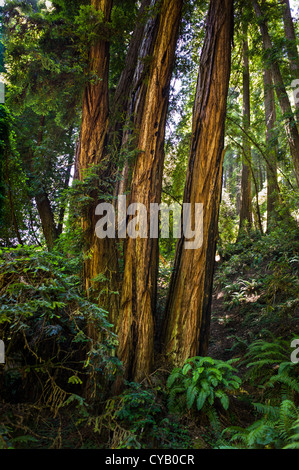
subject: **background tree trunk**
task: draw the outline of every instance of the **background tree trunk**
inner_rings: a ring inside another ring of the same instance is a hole
[[[246,134],[243,133],[243,151],[244,153],[242,161],[241,192],[241,203],[240,216],[239,233],[244,228],[244,224],[247,220],[248,228],[250,228],[252,224],[251,181],[251,147],[250,142]],[[246,22],[243,28],[244,37],[243,44],[243,127],[248,134],[250,127],[250,80],[249,59],[248,54],[249,50],[248,43],[248,26]]]
[[[292,17],[291,12],[289,0],[282,0],[283,8],[283,15],[284,29],[287,42],[286,44],[291,73],[293,79],[299,79],[299,57],[296,42],[296,36]],[[299,103],[295,104],[298,110]]]
[[[278,153],[277,143],[275,137],[275,125],[276,119],[275,98],[271,75],[270,71],[265,68],[263,72],[264,90],[265,120],[266,124],[266,143],[268,147],[267,157],[267,230],[268,232],[277,219],[276,210],[276,206],[279,200],[279,192],[280,192],[277,179],[277,151]]]
[[[194,203],[203,203],[203,244],[201,248],[192,250],[184,250],[185,236],[179,239],[176,250],[174,269],[167,301],[164,342],[164,351],[172,362],[180,365],[188,358],[199,354],[203,355],[207,352],[209,332],[212,288],[218,227],[218,219],[221,194],[222,171],[224,152],[224,134],[227,99],[231,65],[231,45],[233,30],[233,0],[211,0],[208,16],[206,34],[202,53],[193,113],[192,138],[184,197],[184,202],[189,203],[194,207]]]
[[[265,65],[265,67],[270,69],[277,96],[282,113],[284,115],[285,129],[293,162],[297,184],[299,187],[299,135],[291,105],[283,80],[278,62],[271,59],[270,63]],[[261,9],[257,0],[252,0],[253,5],[259,24],[260,30],[262,37],[264,50],[268,53],[272,51],[272,44],[268,29],[267,24],[263,17]]]

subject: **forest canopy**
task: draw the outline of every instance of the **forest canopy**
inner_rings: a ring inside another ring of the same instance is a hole
[[[194,449],[211,448],[273,449],[299,448],[299,325],[298,321],[299,219],[299,57],[298,53],[299,3],[294,0],[4,0],[0,7],[0,350],[0,448]]]

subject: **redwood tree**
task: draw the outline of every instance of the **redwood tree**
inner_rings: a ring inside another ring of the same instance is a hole
[[[201,59],[193,115],[192,137],[184,196],[184,203],[203,203],[203,243],[201,248],[190,250],[185,249],[185,236],[179,239],[176,250],[174,269],[167,303],[164,340],[164,350],[173,363],[182,364],[186,358],[207,352],[212,292],[212,285],[218,227],[218,218],[221,193],[225,121],[231,64],[231,46],[233,30],[233,0],[211,0],[208,16],[206,34]]]
[[[154,45],[147,76],[141,76],[143,92],[139,95],[138,100],[144,100],[142,106],[139,106],[134,118],[135,146],[139,153],[136,157],[132,171],[129,201],[133,203],[143,203],[150,215],[150,203],[160,203],[161,198],[165,129],[169,97],[169,90],[174,61],[177,38],[183,1],[179,0],[163,0],[157,16],[158,28],[154,40]],[[153,361],[154,345],[154,320],[158,259],[158,239],[150,238],[148,233],[148,238],[128,238],[125,249],[125,266],[121,297],[121,304],[118,325],[119,344],[118,357],[123,361],[126,377],[135,380],[139,380],[149,372]],[[154,36],[145,34],[144,45],[147,49],[147,41]]]
[[[108,154],[107,146],[109,119],[109,41],[104,32],[90,47],[87,74],[96,78],[86,84],[83,97],[81,130],[80,135],[80,142],[77,152],[77,156],[80,180],[84,180],[89,170],[96,170],[98,178],[89,192],[91,200],[86,209],[82,221],[85,245],[84,276],[85,290],[89,293],[91,287],[96,287],[98,299],[101,306],[109,311],[111,320],[113,320],[117,307],[117,295],[109,293],[117,291],[117,254],[114,241],[108,238],[98,239],[95,232],[96,225],[98,218],[95,213],[96,206],[105,199],[104,195],[112,192],[108,183],[113,167],[113,163]],[[91,6],[103,13],[103,25],[109,21],[112,7],[112,0],[91,0]],[[98,284],[94,284],[93,279],[97,277],[102,281]]]

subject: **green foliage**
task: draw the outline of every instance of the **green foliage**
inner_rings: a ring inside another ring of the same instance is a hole
[[[290,429],[290,434],[288,438],[289,443],[283,448],[288,449],[298,449],[299,447],[299,418],[297,417],[295,421],[293,421]],[[298,412],[297,415],[298,416]]]
[[[264,339],[257,340],[250,344],[248,352],[245,355],[245,362],[248,370],[246,376],[252,384],[258,385],[266,391],[268,395],[281,397],[281,399],[289,398],[294,399],[294,394],[299,393],[299,387],[296,379],[298,366],[290,361],[290,356],[292,351],[291,346],[292,338],[286,340],[280,337],[276,337],[268,331],[269,342]]]
[[[35,437],[28,435],[20,435],[16,437],[11,438],[10,436],[11,428],[7,426],[1,425],[0,426],[0,450],[5,449],[13,449],[17,448],[20,444],[24,446],[32,444],[37,442],[37,439]]]
[[[111,41],[111,72],[112,86],[116,85],[122,69],[126,52],[137,12],[136,3],[131,0],[123,2],[115,2],[111,17],[111,22],[107,23],[103,21],[103,13],[90,5],[87,0],[76,0],[71,2],[63,0],[53,0],[51,9],[45,8],[41,3],[34,8],[26,2],[12,1],[5,8],[4,22],[5,54],[5,63],[9,70],[7,72],[12,89],[11,103],[14,107],[15,111],[19,113],[23,106],[29,106],[38,114],[46,114],[55,111],[57,123],[67,125],[74,120],[74,115],[79,112],[81,104],[81,97],[85,83],[98,80],[95,70],[88,72],[89,68],[88,60],[90,47],[98,40],[105,39]]]
[[[236,217],[236,213],[234,205],[230,195],[224,188],[222,194],[222,198],[220,207],[219,220],[219,231],[218,250],[221,254],[227,245],[235,242],[237,238],[238,218]]]
[[[234,427],[227,428],[223,431],[222,436],[230,435],[229,441],[232,447],[241,448],[257,449],[266,448],[298,448],[298,430],[299,408],[295,405],[293,401],[285,400],[278,406],[255,404],[256,411],[263,414],[262,418],[246,428]],[[228,445],[222,444],[220,448],[228,447]]]
[[[270,342],[268,342],[263,339],[256,340],[249,346],[249,350],[245,356],[247,360],[247,368],[249,368],[249,373],[250,379],[254,382],[261,376],[262,381],[268,380],[275,372],[275,368],[281,361],[285,361],[287,358],[287,353],[289,345],[287,341],[282,341],[281,338],[277,339],[272,337]]]
[[[230,426],[224,430],[219,442],[220,447],[245,448],[298,448],[298,428],[299,414],[298,399],[299,395],[298,372],[298,365],[288,361],[290,353],[290,342],[270,335],[271,342],[260,339],[250,344],[248,352],[245,356],[248,369],[247,378],[251,384],[256,386],[256,394],[260,390],[259,398],[263,398],[263,403],[253,403],[254,411],[263,416],[245,428],[234,426]]]
[[[88,375],[95,388],[100,392],[104,379],[98,380],[104,370],[108,381],[112,379],[118,368],[118,361],[112,357],[116,342],[116,338],[111,331],[111,326],[107,320],[107,313],[102,309],[85,298],[81,290],[81,281],[76,272],[77,264],[72,260],[68,261],[66,257],[58,253],[51,253],[28,247],[12,249],[1,250],[0,279],[0,336],[6,346],[6,370],[1,372],[3,393],[11,398],[33,401],[38,400],[56,412],[68,396],[75,391],[80,391]],[[87,333],[87,323],[95,325],[101,335],[101,342],[92,340]]]
[[[187,448],[188,446],[190,437],[188,431],[183,428],[176,416],[165,414],[165,411],[162,400],[163,396],[159,396],[159,391],[145,388],[136,383],[127,383],[126,388],[120,395],[112,398],[107,401],[104,412],[99,417],[89,417],[88,424],[93,426],[95,432],[101,435],[109,432],[110,436],[108,444],[109,448],[127,449],[152,448]]]
[[[6,106],[0,105],[0,200],[1,246],[43,244],[42,227],[35,200],[41,190],[49,198],[56,226],[62,228],[65,212],[68,217],[52,254],[33,247],[0,250],[0,337],[6,344],[6,366],[1,372],[0,396],[9,403],[0,404],[0,414],[7,420],[0,427],[0,448],[43,446],[61,447],[64,431],[72,420],[69,431],[76,436],[75,446],[106,446],[110,448],[190,448],[190,434],[185,421],[209,418],[214,429],[220,430],[220,418],[237,420],[229,396],[239,392],[241,381],[231,364],[210,358],[192,358],[169,375],[167,391],[131,383],[119,396],[111,397],[111,385],[120,366],[115,356],[116,336],[112,334],[106,311],[86,298],[82,290],[83,238],[80,222],[82,216],[90,220],[88,211],[97,197],[111,202],[117,176],[106,176],[112,158],[120,174],[125,161],[129,163],[129,177],[137,152],[133,145],[135,132],[131,127],[128,145],[119,149],[118,135],[110,135],[107,144],[107,161],[88,169],[82,181],[74,181],[69,190],[76,143],[79,134],[82,91],[87,83],[97,83],[98,76],[88,60],[90,47],[100,40],[108,40],[110,49],[109,92],[111,102],[122,71],[140,3],[133,0],[114,0],[110,22],[103,22],[103,14],[90,6],[89,0],[52,0],[52,8],[47,8],[44,1],[7,1],[1,19],[0,67],[7,83]],[[230,444],[250,448],[299,448],[299,434],[297,365],[289,363],[291,334],[295,334],[298,309],[298,272],[299,268],[298,205],[293,167],[283,126],[284,119],[277,105],[277,120],[271,141],[265,142],[265,116],[261,70],[274,59],[281,67],[284,82],[289,85],[292,77],[287,63],[286,42],[281,19],[282,6],[271,0],[263,4],[274,47],[270,54],[263,53],[257,24],[250,8],[244,10],[244,2],[236,2],[234,47],[232,51],[232,69],[228,100],[222,200],[219,217],[218,252],[220,256],[216,284],[224,294],[223,326],[231,329],[231,314],[237,313],[245,329],[227,338],[235,341],[228,353],[248,350],[243,365],[247,366],[244,380],[250,392],[244,401],[254,405],[254,412],[263,416],[245,428],[229,428],[224,435],[231,435]],[[182,203],[189,154],[195,87],[209,1],[185,1],[169,107],[162,201]],[[248,23],[251,94],[251,125],[247,135],[251,144],[253,216],[258,195],[263,224],[266,219],[266,157],[277,150],[278,180],[282,204],[274,209],[278,220],[264,237],[257,230],[256,216],[252,229],[237,238],[239,213],[242,148],[245,136],[242,118],[242,50],[244,21]],[[160,330],[175,250],[176,238],[160,240],[160,273],[156,330]],[[94,323],[100,333],[98,341],[89,337],[87,327]],[[94,299],[99,295],[103,274],[94,277]],[[37,439],[41,423],[53,430],[53,435],[43,429],[46,439]],[[162,2],[156,2],[141,21],[156,13]],[[99,398],[92,409],[83,396],[88,388],[88,397]],[[170,410],[181,415],[169,413],[165,406],[167,400]],[[264,326],[274,331],[265,335]],[[88,427],[92,437],[86,440]],[[55,422],[51,428],[50,415]]]
[[[233,307],[239,305],[247,300],[249,294],[253,294],[258,292],[261,285],[262,285],[262,281],[254,279],[248,280],[244,279],[240,279],[232,284],[227,284],[224,289],[225,306],[227,306],[229,311]]]
[[[10,132],[9,128],[10,126],[10,122],[6,108],[2,105],[0,105],[0,220],[3,224],[3,216],[4,206],[5,196],[4,198],[5,192],[4,171],[5,159],[5,151],[9,143],[9,136]]]
[[[233,360],[226,362],[208,357],[195,357],[187,360],[182,368],[175,368],[170,375],[167,381],[167,386],[169,390],[169,396],[168,405],[170,410],[182,413],[193,408],[201,411],[208,416],[214,428],[219,429],[219,425],[215,405],[220,404],[224,410],[228,410],[229,406],[229,394],[236,392],[240,387],[241,379],[235,374],[236,370],[231,364]]]
[[[298,277],[298,255],[299,251],[298,240],[298,227],[292,223],[282,222],[269,233],[263,236],[252,231],[248,236],[241,237],[236,244],[227,245],[222,253],[222,259],[215,276],[215,287],[224,293],[224,300],[227,311],[235,311],[239,309],[244,324],[251,325],[251,330],[255,325],[258,333],[263,329],[279,328],[283,323],[286,330],[292,329],[295,336],[297,329],[296,325],[298,317],[298,294],[299,290]]]
[[[0,104],[0,211],[1,233],[0,239],[2,243],[8,244],[8,239],[16,240],[17,236],[16,230],[22,231],[25,227],[22,217],[23,211],[27,204],[27,179],[21,164],[20,157],[17,148],[16,135],[14,131],[15,121],[6,105]]]

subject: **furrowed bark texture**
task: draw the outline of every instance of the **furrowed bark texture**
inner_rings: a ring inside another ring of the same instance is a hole
[[[82,222],[84,233],[86,256],[84,263],[83,273],[85,288],[88,294],[91,287],[96,287],[98,295],[100,291],[99,304],[105,309],[109,309],[110,321],[114,321],[114,316],[117,310],[117,296],[109,293],[116,290],[117,284],[117,253],[114,240],[110,239],[97,239],[95,229],[98,218],[95,214],[95,208],[99,203],[104,201],[104,195],[112,192],[111,187],[106,182],[112,178],[113,165],[107,153],[107,139],[109,120],[108,78],[109,72],[109,44],[107,40],[100,38],[90,48],[89,62],[90,66],[88,72],[97,75],[96,82],[88,83],[85,89],[83,98],[80,143],[77,154],[80,180],[83,180],[88,169],[97,166],[99,181],[92,189],[89,195],[93,198],[85,212]],[[112,0],[92,0],[91,5],[103,13],[105,22],[109,22],[112,5]],[[98,284],[93,284],[92,279],[101,274],[103,281]]]
[[[176,250],[175,263],[167,302],[164,341],[164,351],[172,363],[180,365],[189,357],[206,353],[208,345],[212,287],[218,224],[219,208],[221,196],[222,171],[224,152],[224,134],[227,98],[231,64],[231,46],[233,30],[233,0],[211,0],[208,16],[206,34],[202,54],[193,114],[192,138],[184,197],[184,203],[203,203],[203,244],[200,249],[188,250],[184,248],[185,237],[179,239]]]
[[[119,167],[119,178],[116,185],[115,192],[115,196],[125,194],[129,183],[129,171],[132,164],[129,160],[126,154],[135,149],[138,144],[133,136],[134,130],[138,132],[138,126],[143,113],[143,109],[147,92],[147,80],[149,72],[150,62],[154,49],[159,25],[159,14],[152,15],[147,12],[145,17],[146,10],[150,11],[150,8],[155,8],[158,3],[158,0],[145,0],[141,6],[139,16],[142,20],[141,24],[137,23],[137,26],[132,38],[127,57],[126,66],[122,74],[115,94],[114,105],[116,113],[121,109],[124,117],[124,125],[118,124],[122,153],[126,155],[124,163]],[[145,23],[146,15],[148,17]]]
[[[271,61],[268,67],[271,72],[272,78],[274,84],[277,97],[282,113],[284,116],[284,124],[291,155],[293,162],[297,184],[299,185],[299,137],[298,130],[290,102],[283,80],[280,69],[279,64],[271,59]],[[257,0],[252,0],[252,3],[259,22],[260,31],[262,36],[264,50],[267,52],[271,52],[272,48],[272,44],[268,29],[267,23],[264,19],[260,6]]]
[[[148,30],[148,21],[146,21],[146,11],[150,6],[152,0],[143,0],[139,12],[136,27],[132,36],[127,54],[124,68],[121,75],[113,98],[112,111],[116,115],[115,120],[115,125],[116,129],[123,119],[122,115],[127,113],[128,105],[132,91],[132,83],[136,70],[137,63],[140,58],[140,47],[145,35],[145,30]]]
[[[165,128],[169,97],[169,90],[174,60],[177,36],[181,16],[182,0],[164,0],[157,18],[158,22],[158,27],[148,74],[145,82],[142,72],[140,86],[136,89],[134,109],[138,109],[134,122],[136,137],[135,144],[139,151],[134,164],[131,182],[130,202],[143,203],[148,210],[148,227],[149,225],[150,203],[160,203],[161,198],[162,176],[164,157],[164,148]],[[128,238],[125,251],[125,268],[122,289],[120,316],[118,324],[119,345],[118,356],[123,362],[126,377],[138,381],[148,374],[151,368],[154,352],[154,320],[155,300],[158,260],[158,240],[149,238]],[[152,36],[145,34],[142,47],[147,48],[147,38]],[[154,23],[149,28],[153,32]]]
[[[247,135],[243,134],[243,152],[244,152],[242,164],[241,191],[240,227],[240,231],[243,229],[245,220],[250,228],[252,222],[251,192],[251,146]],[[243,55],[243,127],[248,133],[250,126],[250,76],[248,52],[249,52],[247,31],[248,31],[247,23],[244,27]]]

